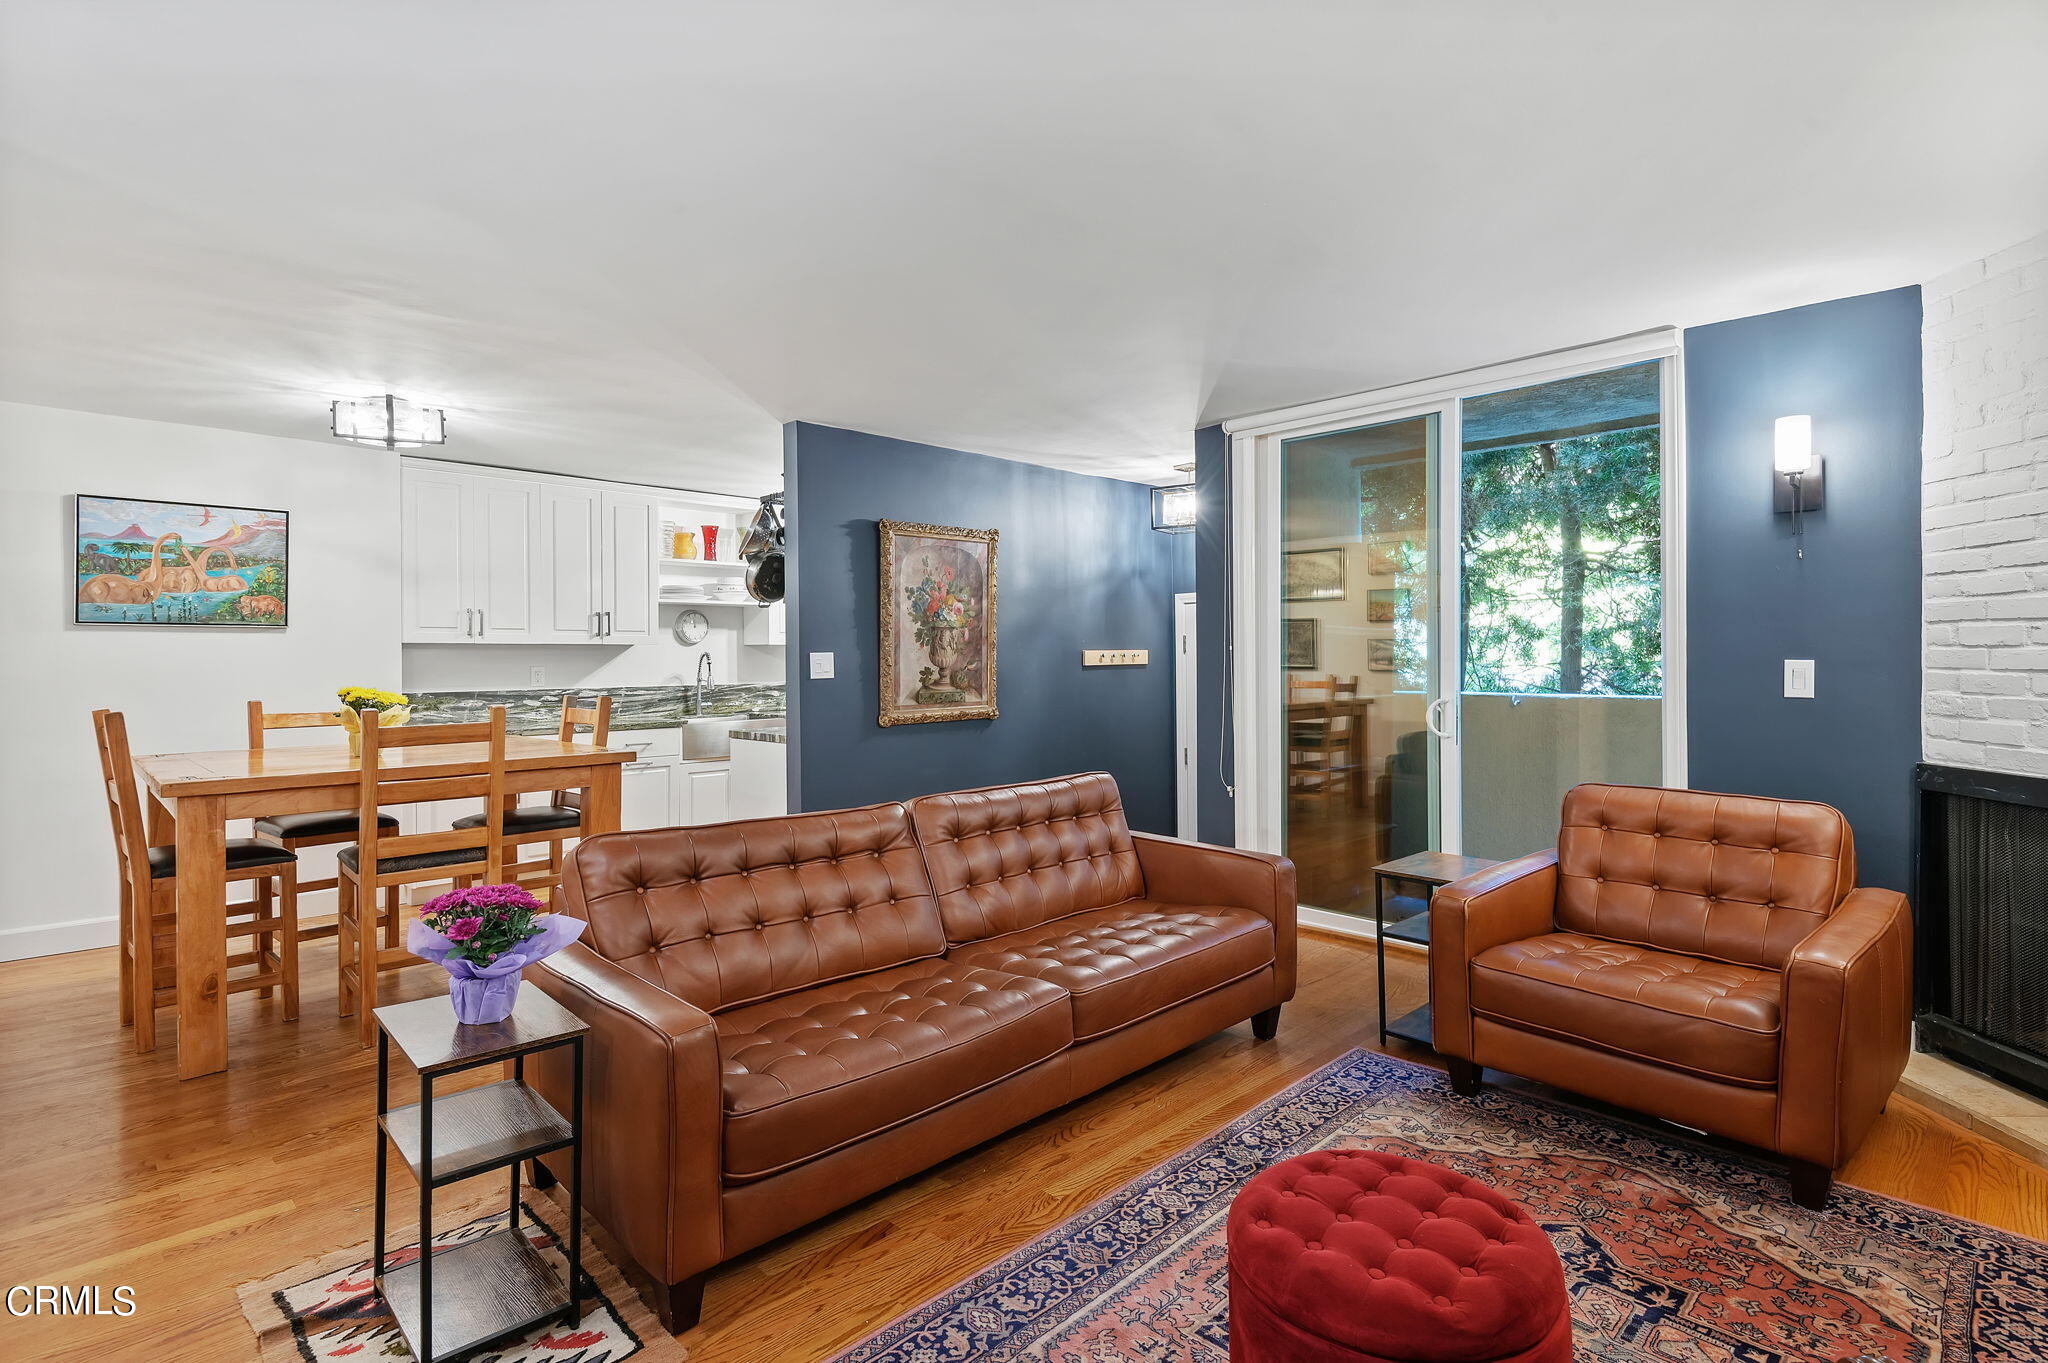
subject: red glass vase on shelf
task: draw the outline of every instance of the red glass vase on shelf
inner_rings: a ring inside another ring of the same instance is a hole
[[[707,524],[701,527],[703,556],[705,560],[715,560],[717,556],[716,551],[719,526]]]

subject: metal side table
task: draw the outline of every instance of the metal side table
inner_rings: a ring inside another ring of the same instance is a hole
[[[1375,945],[1379,1014],[1379,1042],[1383,1047],[1390,1035],[1426,1046],[1433,1045],[1431,1011],[1427,1002],[1391,1021],[1387,1018],[1386,968],[1386,943],[1390,940],[1422,946],[1426,951],[1429,940],[1429,914],[1427,910],[1389,922],[1385,916],[1388,884],[1396,882],[1415,884],[1434,889],[1499,864],[1494,860],[1424,851],[1374,866],[1374,895]]]
[[[582,1271],[581,1144],[587,1024],[534,988],[525,988],[511,1017],[497,1024],[461,1025],[445,995],[378,1008],[378,1117],[374,1265],[377,1285],[417,1363],[442,1363],[556,1317],[571,1325],[580,1320],[586,1285]],[[562,1149],[574,1151],[564,1249],[568,1267],[567,1283],[520,1231],[520,1160]],[[508,1225],[463,1244],[432,1253],[432,1193],[437,1186],[509,1169]],[[385,1270],[388,1158],[393,1149],[418,1181],[420,1254],[412,1263]],[[566,1118],[523,1081],[524,1056],[564,1044],[573,1050],[572,1109]],[[394,1042],[419,1074],[419,1103],[394,1109],[389,1106],[390,1047]],[[512,1078],[436,1097],[436,1079],[510,1058]]]

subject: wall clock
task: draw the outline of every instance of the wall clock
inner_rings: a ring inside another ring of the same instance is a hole
[[[707,637],[709,630],[709,619],[700,611],[691,609],[680,612],[676,619],[672,630],[673,636],[678,643],[688,646],[699,644]]]

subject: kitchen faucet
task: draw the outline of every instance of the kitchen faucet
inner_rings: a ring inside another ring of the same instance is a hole
[[[713,663],[709,651],[700,654],[696,674],[693,713],[700,716],[703,714],[703,691],[706,684],[711,678]]]

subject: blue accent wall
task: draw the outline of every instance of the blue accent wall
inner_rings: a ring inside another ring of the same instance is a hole
[[[1197,759],[1198,835],[1201,841],[1223,845],[1236,843],[1235,799],[1222,773],[1230,772],[1234,762],[1233,732],[1228,709],[1230,670],[1228,645],[1230,579],[1228,438],[1219,424],[1194,432],[1198,514],[1194,541],[1198,663],[1198,714]]]
[[[785,488],[789,504],[790,795],[794,809],[824,809],[1097,769],[1116,775],[1132,826],[1165,834],[1175,831],[1173,594],[1194,589],[1194,535],[1153,532],[1147,486],[809,423],[785,426]],[[998,719],[884,727],[878,724],[878,520],[885,519],[998,529]],[[1082,668],[1081,652],[1091,648],[1149,648],[1152,662],[1143,668]],[[820,650],[835,653],[835,678],[811,681],[807,656]]]
[[[1908,890],[1912,770],[1920,751],[1920,450],[1922,415],[1919,289],[1910,287],[1689,329],[1684,335],[1688,476],[1688,656],[1690,783],[1694,788],[1820,800],[1844,810],[1857,836],[1863,883]],[[1811,413],[1814,451],[1825,461],[1825,508],[1805,518],[1806,558],[1795,557],[1793,518],[1773,514],[1771,460],[1775,418]],[[1787,658],[1815,659],[1817,697],[1809,701],[1782,698],[1782,663]]]

